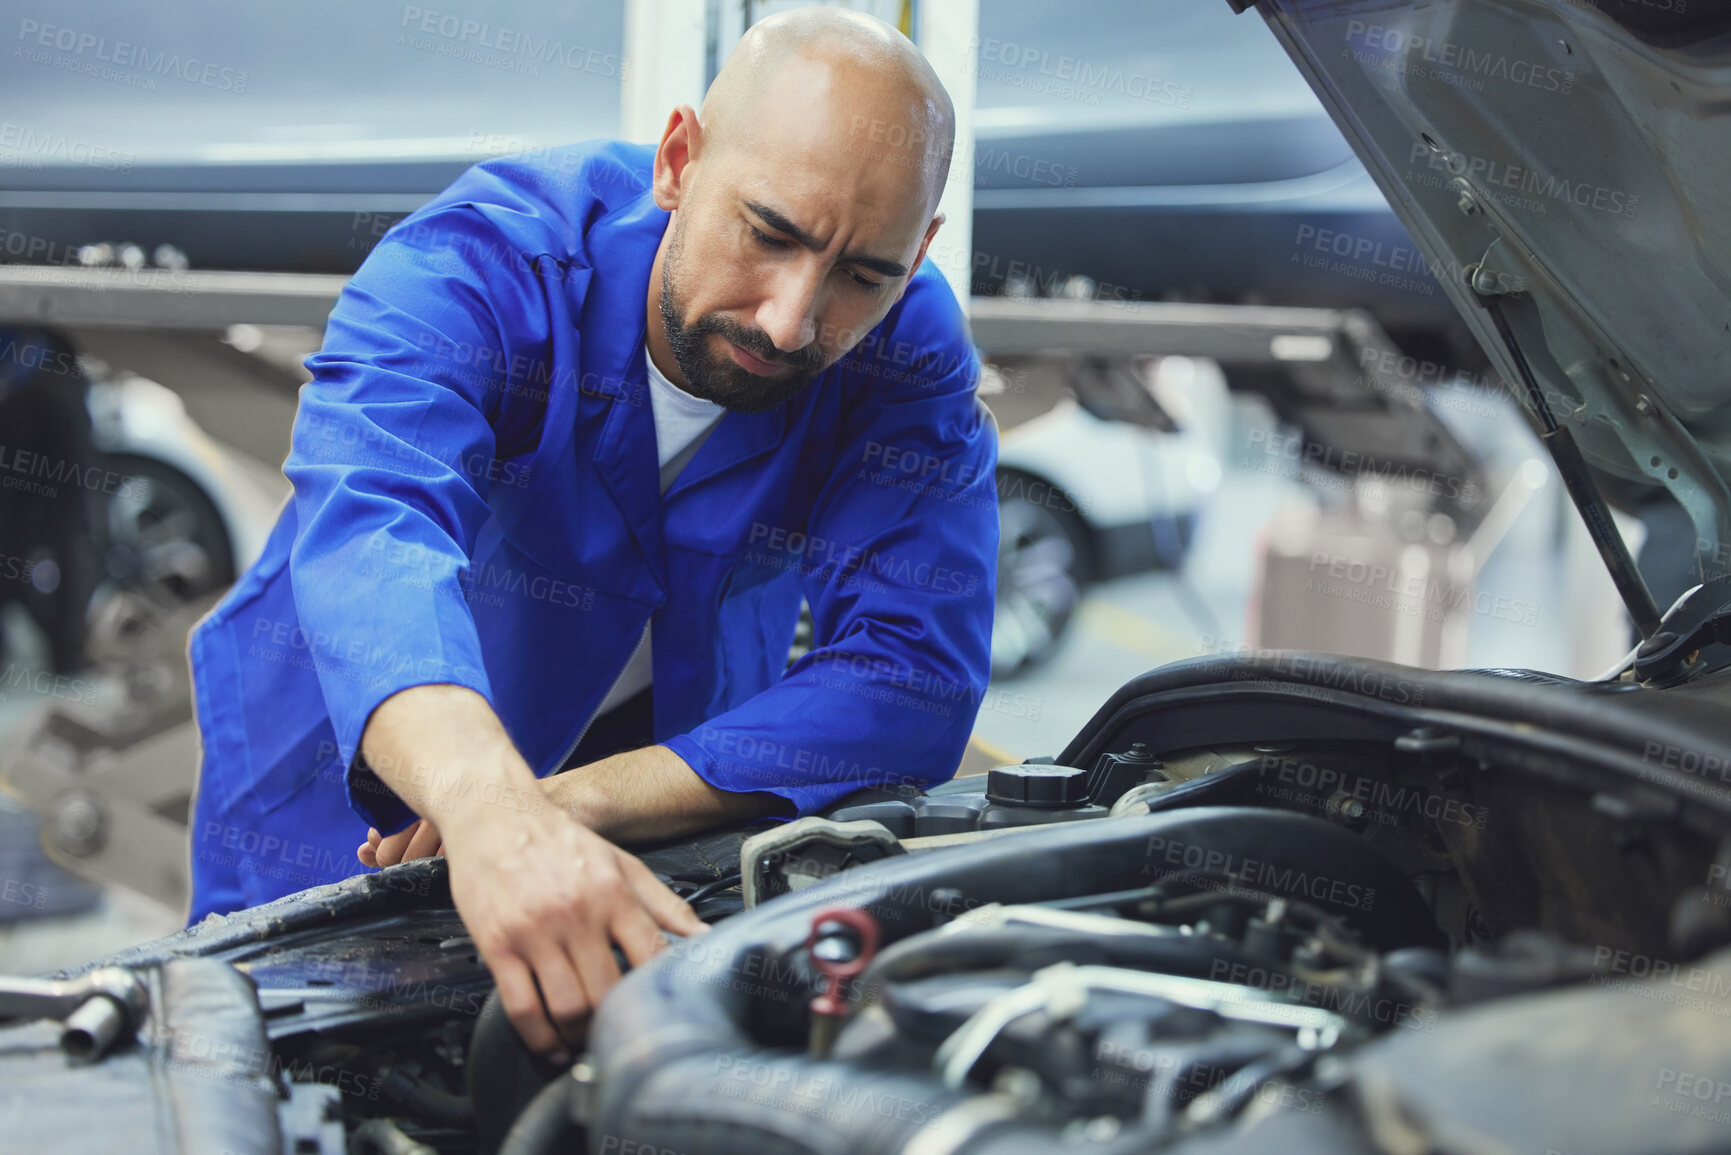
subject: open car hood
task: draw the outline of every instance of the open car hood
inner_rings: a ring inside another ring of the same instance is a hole
[[[1731,573],[1731,218],[1731,6],[1694,0],[1468,0],[1348,3],[1341,0],[1260,0],[1257,7],[1323,101],[1501,374],[1536,418],[1565,430],[1591,464],[1622,478],[1668,488],[1690,514],[1705,579]]]

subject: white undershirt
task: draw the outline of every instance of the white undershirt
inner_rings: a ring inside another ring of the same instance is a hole
[[[646,345],[645,354],[650,398],[655,427],[659,466],[664,466],[723,415],[724,409],[718,404],[695,397],[677,386],[662,374],[648,355]]]
[[[721,406],[686,393],[661,373],[650,356],[646,345],[644,350],[650,399],[655,431],[659,467],[663,467],[712,426],[725,412]],[[597,712],[597,717],[633,696],[652,684],[651,643],[647,624],[636,648]]]

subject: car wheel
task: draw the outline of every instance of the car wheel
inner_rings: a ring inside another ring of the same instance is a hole
[[[198,486],[178,470],[152,459],[134,455],[110,455],[106,467],[126,480],[106,496],[102,529],[105,535],[104,574],[117,587],[140,593],[166,608],[191,602],[231,585],[236,577],[232,545],[219,511]]]
[[[1061,504],[1031,500],[1029,493],[1056,494],[1048,485],[1005,485],[1000,473],[998,583],[992,642],[992,677],[1012,677],[1046,662],[1058,648],[1090,577],[1087,530],[1075,513]]]

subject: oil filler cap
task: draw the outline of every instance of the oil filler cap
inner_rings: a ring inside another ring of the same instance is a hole
[[[1087,772],[1081,768],[1044,764],[1021,764],[995,767],[988,774],[986,797],[992,803],[1015,806],[1060,809],[1084,805],[1088,801]]]

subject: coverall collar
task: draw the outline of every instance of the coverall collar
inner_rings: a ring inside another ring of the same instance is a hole
[[[580,393],[604,397],[607,410],[595,450],[595,466],[625,520],[664,598],[667,568],[660,512],[661,502],[653,417],[649,402],[643,352],[646,333],[646,296],[655,252],[671,216],[656,206],[648,190],[627,205],[596,222],[587,233],[586,244],[594,273],[580,315]]]
[[[597,375],[588,379],[594,389],[617,396],[598,447],[596,463],[658,578],[665,572],[660,506],[721,472],[772,452],[785,437],[793,407],[807,402],[804,396],[762,414],[727,412],[664,496],[660,492],[653,427],[644,363],[649,283],[655,253],[672,215],[655,204],[648,189],[633,202],[594,224],[586,237],[594,276],[581,316],[585,369]]]

